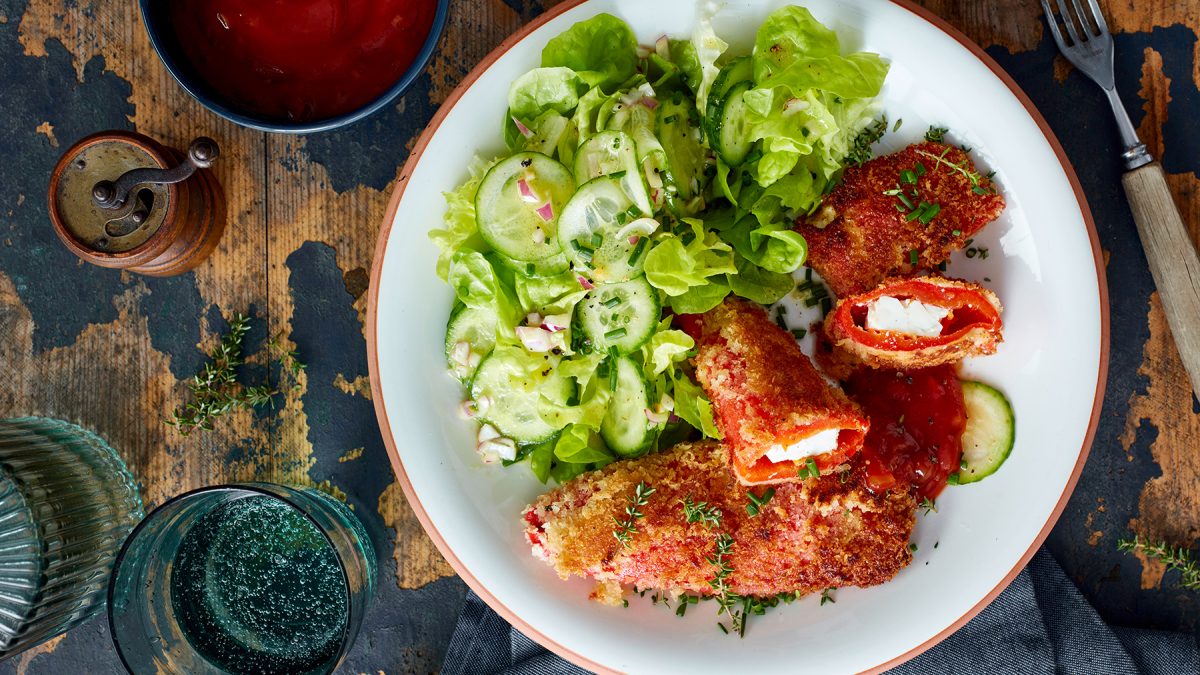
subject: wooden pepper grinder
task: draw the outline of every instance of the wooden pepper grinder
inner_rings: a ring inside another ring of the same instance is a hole
[[[92,264],[154,276],[171,276],[185,273],[200,264],[215,248],[226,225],[226,208],[221,186],[208,168],[220,153],[214,140],[202,137],[191,142],[186,156],[141,134],[123,131],[106,131],[82,139],[65,153],[52,172],[48,193],[49,211],[56,234],[75,255]]]

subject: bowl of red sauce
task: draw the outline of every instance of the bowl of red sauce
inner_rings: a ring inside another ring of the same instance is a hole
[[[304,133],[323,131],[349,125],[383,108],[409,88],[423,71],[444,28],[450,0],[140,0],[141,13],[152,45],[179,84],[208,109],[240,125],[269,132]]]

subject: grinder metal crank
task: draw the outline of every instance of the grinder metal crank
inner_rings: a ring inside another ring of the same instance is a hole
[[[191,142],[186,155],[140,134],[122,131],[96,133],[76,143],[61,158],[52,173],[49,190],[49,211],[56,234],[75,255],[92,264],[155,276],[170,276],[184,273],[201,263],[217,245],[226,223],[225,205],[221,188],[209,168],[220,152],[214,140],[202,137]]]

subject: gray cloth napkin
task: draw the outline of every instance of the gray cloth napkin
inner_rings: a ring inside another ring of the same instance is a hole
[[[889,672],[900,675],[939,675],[991,673],[1090,675],[1113,673],[1143,673],[1151,675],[1200,675],[1200,646],[1192,635],[1150,630],[1111,627],[1101,620],[1049,553],[1042,549],[999,597],[961,629],[931,649]],[[446,675],[571,675],[587,673],[541,647],[509,625],[471,592],[453,635],[442,671]]]

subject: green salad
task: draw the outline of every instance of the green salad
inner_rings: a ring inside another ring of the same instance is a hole
[[[771,305],[795,288],[792,273],[806,262],[806,242],[791,226],[797,217],[814,211],[848,162],[862,161],[879,131],[877,98],[889,67],[877,54],[842,53],[837,36],[802,7],[786,7],[773,13],[758,30],[752,54],[734,55],[704,20],[690,39],[659,38],[652,46],[640,46],[628,24],[606,13],[577,24],[545,45],[541,65],[512,82],[501,128],[508,150],[504,156],[472,166],[472,178],[448,194],[444,227],[429,234],[440,250],[436,269],[457,295],[444,340],[449,368],[466,386],[463,414],[479,422],[478,451],[486,462],[527,462],[538,479],[563,481],[618,459],[638,456],[698,434],[719,439],[708,400],[689,372],[694,340],[672,326],[672,315],[706,312],[730,294]]]

